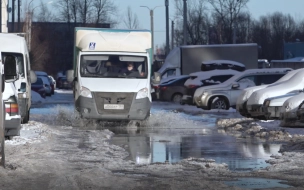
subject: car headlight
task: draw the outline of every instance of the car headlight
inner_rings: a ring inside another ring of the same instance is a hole
[[[286,111],[288,111],[292,108],[288,105],[286,105],[285,108]]]
[[[142,88],[144,89],[139,90],[136,96],[136,99],[140,99],[148,97],[148,89],[146,88]]]
[[[82,86],[81,85],[80,92],[80,96],[82,96],[88,98],[92,98],[92,95],[90,90],[89,89]]]
[[[200,94],[200,98],[207,95],[208,94],[207,91],[203,91],[201,95]]]
[[[270,105],[270,100],[265,100],[263,105],[267,107]]]

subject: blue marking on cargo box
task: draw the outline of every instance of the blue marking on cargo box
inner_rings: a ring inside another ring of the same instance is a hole
[[[94,42],[90,42],[89,44],[89,48],[90,50],[94,50],[96,45],[96,43]]]

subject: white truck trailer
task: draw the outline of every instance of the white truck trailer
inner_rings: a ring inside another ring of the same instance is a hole
[[[68,81],[73,82],[73,91],[75,103],[75,108],[83,118],[112,121],[144,121],[149,117],[151,105],[151,90],[150,79],[152,55],[151,42],[151,32],[147,30],[129,30],[75,27],[74,68],[67,71],[67,77]],[[129,63],[134,65],[133,71],[127,71]]]

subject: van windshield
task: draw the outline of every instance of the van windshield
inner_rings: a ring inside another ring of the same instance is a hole
[[[18,67],[18,71],[21,77],[24,77],[25,76],[24,71],[24,62],[23,55],[20,53],[3,52],[2,52],[2,60],[5,60],[5,58],[7,55],[11,55],[15,56],[17,60],[16,59]]]
[[[80,59],[80,73],[82,77],[106,78],[147,78],[148,70],[147,57],[143,56],[138,56],[116,55],[82,55]]]

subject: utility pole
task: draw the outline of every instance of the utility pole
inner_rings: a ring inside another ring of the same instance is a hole
[[[183,8],[183,33],[184,41],[184,45],[187,45],[187,0],[182,0],[184,1]]]
[[[14,25],[15,27],[15,0],[12,0],[12,32],[15,32]]]
[[[166,12],[166,48],[165,55],[168,55],[169,51],[169,0],[165,0]]]
[[[18,0],[18,19],[17,32],[20,32],[20,1],[22,0]]]
[[[2,0],[0,0],[0,33],[2,33]]]
[[[171,26],[171,51],[174,47],[174,22],[172,19]]]
[[[151,43],[152,49],[151,47],[152,51],[152,58],[154,62],[154,17],[153,19],[154,15],[153,17],[154,13],[153,14],[155,8],[156,9],[158,7],[163,7],[161,6],[157,6],[152,9],[148,8],[150,7],[144,6],[139,6],[142,7],[147,7],[145,8],[149,9],[150,13],[150,17],[151,31]]]

